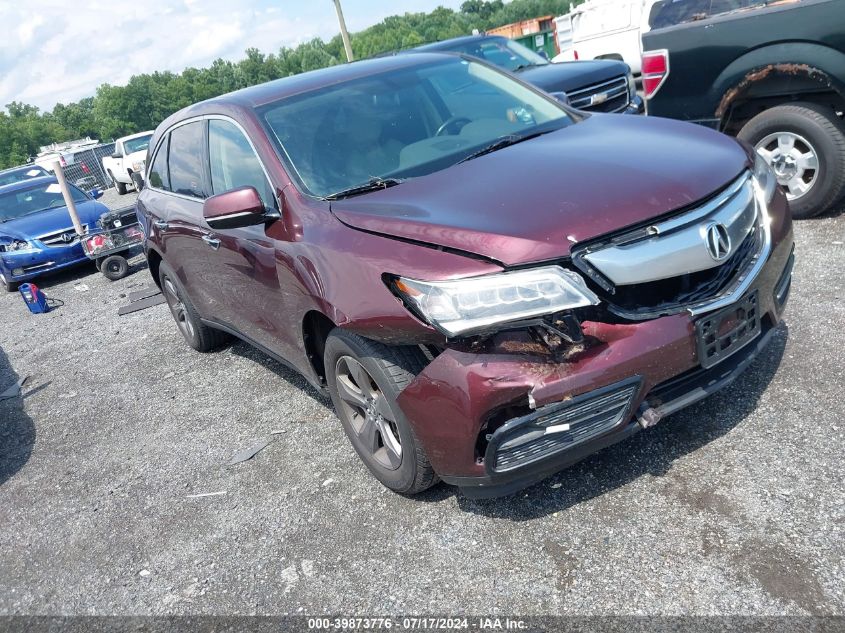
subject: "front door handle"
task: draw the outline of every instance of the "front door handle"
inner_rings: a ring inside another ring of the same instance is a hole
[[[167,230],[169,226],[168,222],[161,220],[157,220],[153,222],[154,226],[161,231]]]
[[[220,245],[220,240],[209,235],[203,235],[202,240],[207,244],[214,250],[218,250]]]

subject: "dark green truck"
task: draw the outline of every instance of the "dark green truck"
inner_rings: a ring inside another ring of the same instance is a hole
[[[687,120],[707,125],[748,141],[770,163],[786,192],[795,218],[811,217],[831,208],[845,196],[845,5],[843,0],[665,0],[654,4],[649,16],[650,31],[643,34],[643,84],[649,115]]]

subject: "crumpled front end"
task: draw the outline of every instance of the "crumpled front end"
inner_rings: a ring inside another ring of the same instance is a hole
[[[765,346],[779,321],[788,296],[793,257],[791,221],[783,194],[777,192],[762,220],[768,246],[746,262],[734,262],[739,279],[722,280],[721,290],[739,291],[724,305],[715,294],[708,310],[690,287],[681,291],[681,297],[691,297],[689,310],[671,304],[662,315],[659,306],[648,310],[627,305],[614,311],[611,293],[600,310],[591,309],[580,321],[582,339],[576,343],[548,344],[525,330],[504,331],[482,340],[455,342],[445,347],[402,393],[398,400],[438,474],[447,482],[464,487],[468,495],[493,496],[516,491],[646,427],[656,424],[662,417],[709,394],[733,380]]]

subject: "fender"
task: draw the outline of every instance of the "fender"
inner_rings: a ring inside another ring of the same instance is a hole
[[[819,87],[825,90],[832,90],[840,95],[845,95],[845,84],[840,78],[845,78],[845,54],[837,50],[817,43],[803,42],[783,42],[757,48],[742,55],[729,64],[716,79],[711,90],[712,101],[719,103],[714,115],[721,120],[733,104],[748,97],[792,94],[797,89],[811,89]],[[790,81],[789,89],[768,92],[761,89],[766,80],[779,76]]]

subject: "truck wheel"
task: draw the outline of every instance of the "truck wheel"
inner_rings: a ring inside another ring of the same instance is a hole
[[[388,488],[401,494],[416,494],[434,485],[438,479],[411,426],[396,403],[396,398],[425,365],[424,358],[419,349],[414,347],[387,346],[336,328],[326,340],[324,359],[330,395],[345,432],[359,456],[375,477]]]
[[[801,219],[813,217],[829,209],[845,192],[845,124],[838,118],[833,110],[811,103],[802,102],[769,109],[752,118],[739,132],[738,137],[750,143],[774,170],[779,183],[785,190],[793,217]]]
[[[124,278],[128,273],[128,261],[122,255],[112,255],[105,258],[100,262],[99,268],[101,273],[109,280],[114,281]]]
[[[108,174],[117,191],[119,195],[124,195],[127,191],[126,185],[116,180],[112,172],[109,169]]]

